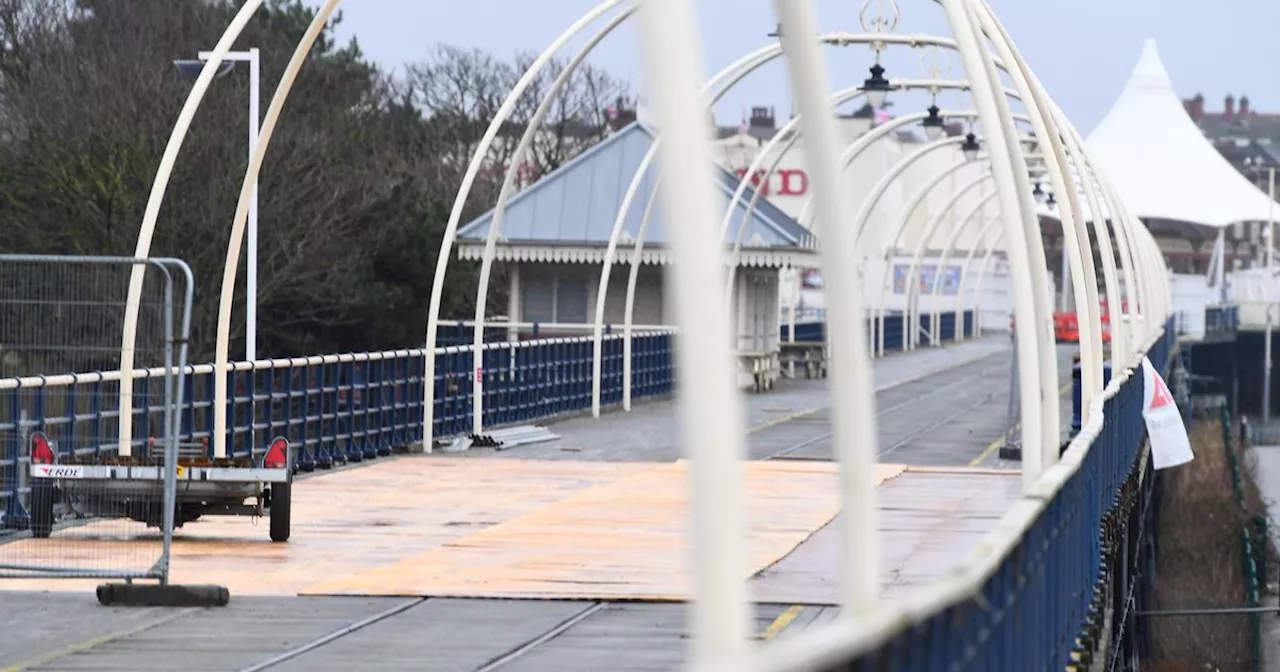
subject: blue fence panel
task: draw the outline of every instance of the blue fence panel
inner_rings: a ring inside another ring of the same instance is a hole
[[[904,630],[858,658],[841,664],[837,669],[877,669],[928,672],[939,670],[1034,670],[1067,669],[1078,634],[1085,625],[1101,567],[1104,520],[1118,504],[1122,485],[1133,475],[1142,436],[1142,379],[1136,376],[1125,382],[1118,395],[1107,402],[1108,424],[1086,456],[1081,467],[1033,521],[1015,548],[1007,555],[973,598],[954,604]]]
[[[903,315],[901,311],[890,311],[885,314],[883,339],[885,352],[890,352],[904,349],[904,342],[905,344],[903,325]],[[880,340],[880,335],[877,330],[876,338]]]
[[[953,311],[944,311],[939,314],[939,326],[937,334],[931,334],[932,318],[930,313],[922,313],[918,319],[921,346],[933,345],[936,339],[943,343],[955,340],[957,314]],[[903,321],[903,311],[888,311],[885,315],[884,325],[885,337],[884,348],[886,352],[902,350],[904,346]],[[795,342],[822,342],[826,340],[826,322],[809,322],[795,325]],[[878,347],[879,339],[879,320],[876,316],[867,317],[865,327],[873,339],[872,345]],[[973,310],[963,312],[963,333],[966,338],[974,336],[975,322]],[[780,325],[780,341],[790,341],[790,326],[784,323]]]
[[[826,340],[826,322],[808,322],[795,324],[795,331],[794,342],[801,343],[809,343],[822,342]],[[784,323],[780,327],[780,340],[785,342],[791,340],[790,335],[790,325]]]
[[[956,313],[950,311],[940,313],[938,323],[938,333],[933,335],[935,339],[944,343],[956,340],[957,335],[956,330]]]
[[[1238,330],[1239,320],[1238,306],[1234,305],[1205,307],[1205,323],[1207,332],[1233,332]]]
[[[928,672],[939,670],[1035,670],[1068,669],[1098,595],[1094,588],[1109,578],[1103,575],[1104,554],[1115,550],[1104,547],[1104,537],[1125,520],[1126,493],[1132,494],[1140,474],[1150,466],[1139,459],[1146,428],[1142,417],[1143,377],[1136,371],[1104,405],[1106,423],[1076,471],[1041,511],[977,593],[907,627],[872,650],[827,669],[874,669]],[[1148,352],[1153,363],[1164,369],[1176,340],[1172,321],[1163,336]]]
[[[225,458],[240,463],[260,459],[273,438],[284,437],[296,448],[298,468],[306,470],[373,458],[422,440],[424,351],[377,352],[235,364],[227,375]],[[29,435],[35,431],[45,432],[62,456],[89,459],[100,453],[114,453],[118,424],[118,373],[84,374],[52,383],[0,390],[0,512],[8,511],[10,523],[22,518],[19,495],[25,495],[21,473],[29,461]],[[590,337],[486,344],[482,353],[485,426],[524,422],[591,408],[593,343]],[[439,348],[436,352],[433,436],[442,437],[471,432],[476,377],[470,345]],[[674,387],[673,333],[643,333],[632,336],[632,399],[669,395]],[[189,366],[183,377],[177,432],[181,442],[213,445],[215,379],[212,365]],[[163,400],[161,370],[139,371],[134,384],[134,455],[146,459],[150,442],[163,435]],[[624,341],[618,334],[608,334],[603,343],[601,402],[606,406],[622,402]]]

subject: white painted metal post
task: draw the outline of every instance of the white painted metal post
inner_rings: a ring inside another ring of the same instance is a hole
[[[743,412],[734,379],[734,363],[726,342],[730,324],[721,295],[722,242],[711,223],[717,214],[710,172],[712,164],[709,130],[706,126],[706,104],[699,94],[704,69],[693,5],[683,0],[644,0],[639,9],[645,73],[658,125],[666,142],[660,157],[659,170],[664,176],[662,205],[667,234],[672,238],[674,262],[669,269],[680,333],[677,351],[679,393],[678,418],[683,442],[689,455],[692,525],[689,536],[693,548],[692,663],[695,667],[735,669],[746,662],[750,620],[747,611],[741,489],[741,462],[744,440]]]
[[[832,353],[832,405],[841,411],[833,415],[834,452],[839,462],[841,499],[840,590],[842,608],[839,617],[851,621],[875,606],[879,595],[879,556],[873,475],[878,451],[877,423],[874,416],[869,355],[864,341],[862,291],[857,275],[855,235],[846,224],[853,210],[841,182],[836,148],[840,137],[827,91],[828,73],[816,39],[816,21],[810,1],[773,0],[787,55],[787,67],[799,111],[818,214],[816,225],[827,297],[828,340]]]
[[[1271,378],[1272,368],[1273,308],[1275,301],[1272,290],[1274,284],[1273,261],[1273,252],[1275,244],[1274,210],[1275,200],[1275,165],[1269,167],[1269,201],[1265,257],[1266,277],[1264,286],[1267,290],[1266,303],[1266,314],[1264,354],[1265,361],[1263,399],[1263,423],[1269,423],[1271,411]]]
[[[1008,146],[1017,137],[1006,137],[991,80],[985,69],[983,47],[976,35],[964,0],[938,0],[946,13],[969,79],[973,87],[973,97],[985,130],[1002,218],[1006,226],[1007,248],[1011,269],[1016,278],[1032,278],[1033,273],[1044,274],[1043,260],[1034,266],[1029,251],[1026,216],[1021,207],[1016,181],[1025,179],[1025,166],[1014,166]],[[1020,396],[1022,404],[1021,445],[1035,447],[1044,439],[1040,375],[1042,350],[1037,322],[1045,316],[1037,313],[1036,288],[1030,283],[1014,282],[1015,314],[1024,328],[1016,344],[1020,375]],[[1038,479],[1042,468],[1041,451],[1023,450],[1022,482],[1027,489]]]
[[[904,350],[913,350],[919,343],[920,320],[919,315],[920,285],[919,276],[924,253],[941,224],[968,193],[991,180],[993,174],[988,170],[981,173],[955,190],[941,208],[927,224],[916,244],[905,278],[905,302],[902,319]],[[941,273],[943,269],[939,268],[937,272]]]
[[[255,175],[253,185],[253,192],[249,206],[247,230],[246,307],[246,332],[245,355],[248,361],[256,361],[258,285],[258,196],[259,178]],[[260,119],[260,53],[258,48],[252,48],[248,50],[249,76],[249,156],[251,161],[255,153],[258,142]]]
[[[942,283],[943,269],[947,269],[947,264],[962,233],[966,231],[971,221],[980,221],[979,214],[985,211],[996,195],[996,191],[984,196],[960,221],[953,229],[944,246],[937,265],[939,272],[935,273],[930,292],[932,303],[930,314],[930,332],[935,335],[934,346],[939,348],[943,342],[941,334],[941,316],[943,300],[939,296],[939,289]],[[963,302],[959,301],[955,312],[956,318],[953,330],[953,340],[957,342],[963,340]],[[959,296],[959,285],[962,281],[965,268],[961,267],[956,296]]]

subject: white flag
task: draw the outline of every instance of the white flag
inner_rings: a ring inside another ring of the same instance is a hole
[[[1157,470],[1181,465],[1191,461],[1194,457],[1188,436],[1180,413],[1165,382],[1145,355],[1142,362],[1144,377],[1143,417],[1147,427],[1152,451],[1153,467]]]

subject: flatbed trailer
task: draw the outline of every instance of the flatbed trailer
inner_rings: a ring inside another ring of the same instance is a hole
[[[61,504],[65,514],[79,518],[125,517],[158,529],[163,525],[165,474],[164,458],[61,454],[42,432],[35,432],[31,438],[29,530],[35,538],[49,537],[59,519],[56,505]],[[291,488],[295,471],[293,453],[286,439],[277,436],[259,461],[243,458],[215,460],[207,457],[207,441],[180,444],[180,456],[175,467],[174,528],[208,515],[268,517],[270,540],[281,543],[289,539],[291,523]]]

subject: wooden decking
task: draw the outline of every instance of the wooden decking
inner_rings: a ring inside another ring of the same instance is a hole
[[[311,478],[294,490],[294,534],[287,545],[268,542],[264,525],[245,518],[209,518],[180,529],[174,544],[172,580],[176,583],[216,583],[228,586],[234,595],[405,595],[447,597],[678,601],[689,596],[686,464],[408,457]],[[826,526],[838,513],[836,466],[832,462],[744,462],[748,552],[741,571],[761,601],[825,604],[834,601],[834,528]],[[1004,472],[877,465],[888,587],[915,584],[947,572],[999,518],[1017,492],[1017,477]],[[110,546],[131,542],[94,540],[91,525],[64,539],[26,540],[4,546],[4,555],[41,552],[40,544],[60,544],[59,553],[110,558]],[[0,588],[11,590],[84,590],[90,581],[3,581]]]

